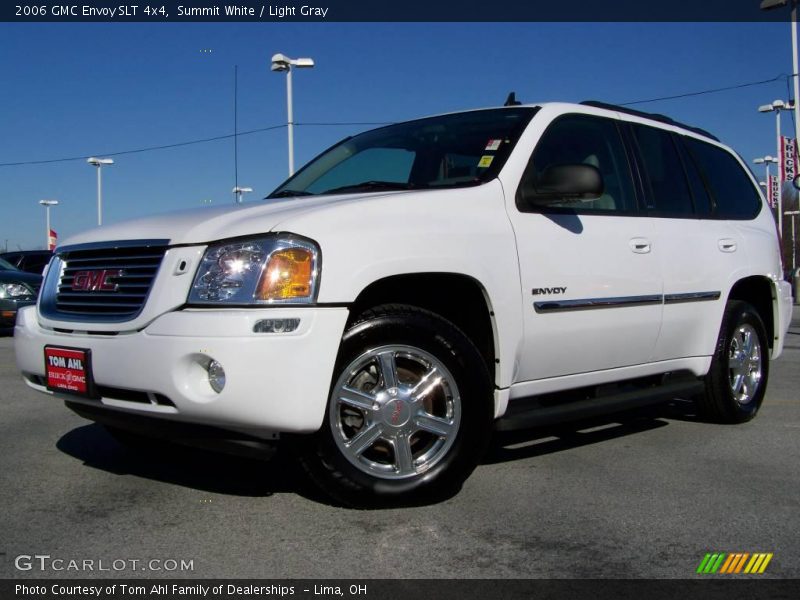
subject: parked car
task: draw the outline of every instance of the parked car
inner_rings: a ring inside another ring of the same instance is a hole
[[[21,270],[24,271],[41,275],[52,257],[52,251],[48,250],[28,250],[26,251],[19,251],[0,253],[0,258],[6,261]]]
[[[21,271],[6,261],[0,258],[0,335],[12,333],[18,311],[22,307],[34,304],[42,281],[42,276]]]
[[[160,215],[90,231],[64,242],[49,267],[38,307],[21,310],[15,333],[17,363],[28,386],[63,400],[78,413],[112,428],[150,435],[172,431],[173,438],[231,439],[246,443],[289,437],[313,480],[342,503],[360,505],[453,493],[478,463],[493,429],[517,429],[680,397],[695,398],[701,414],[720,423],[740,423],[755,417],[765,396],[770,362],[781,354],[791,315],[790,287],[783,279],[776,226],[756,181],[738,156],[708,133],[665,118],[598,103],[549,103],[454,113],[387,126],[346,139],[314,159],[270,195],[267,202]]]

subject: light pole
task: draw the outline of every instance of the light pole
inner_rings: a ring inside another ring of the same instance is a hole
[[[758,111],[763,113],[772,112],[776,112],[776,155],[780,160],[781,154],[781,129],[780,110],[790,110],[794,109],[794,105],[792,101],[786,102],[779,100],[775,100],[770,104],[759,106]]]
[[[244,187],[236,186],[231,190],[235,196],[235,202],[238,204],[242,203],[243,199],[243,194],[253,192],[253,188],[249,187]]]
[[[102,226],[102,176],[101,174],[103,166],[109,166],[114,164],[113,159],[107,158],[102,158],[90,157],[87,161],[87,163],[97,168],[97,212],[98,226]]]
[[[794,121],[795,127],[795,140],[800,139],[800,102],[797,97],[800,97],[800,82],[798,82],[798,44],[797,21],[797,10],[798,0],[762,0],[759,7],[763,10],[769,10],[785,6],[791,1],[792,50],[793,74],[793,81],[794,109],[795,117]]]
[[[754,164],[764,164],[766,171],[767,184],[768,186],[769,170],[769,165],[772,163],[777,163],[779,160],[769,155],[765,156],[754,159]]]
[[[294,174],[294,163],[293,116],[292,79],[292,71],[293,67],[300,68],[310,68],[314,67],[314,61],[310,58],[291,59],[283,54],[274,54],[271,60],[271,70],[278,72],[285,71],[287,74],[287,110],[288,116],[287,120],[288,144],[289,177]]]
[[[50,200],[44,199],[39,201],[39,204],[45,207],[46,211],[46,240],[45,249],[50,250],[50,233],[51,229],[50,224],[50,208],[59,204],[59,200]]]

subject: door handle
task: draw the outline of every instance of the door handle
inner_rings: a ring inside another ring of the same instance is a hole
[[[724,238],[719,240],[718,241],[718,246],[720,251],[729,253],[737,251],[737,245],[735,240],[728,238]]]
[[[636,253],[645,254],[651,252],[651,244],[649,240],[645,238],[634,238],[630,240],[629,245],[632,251]]]

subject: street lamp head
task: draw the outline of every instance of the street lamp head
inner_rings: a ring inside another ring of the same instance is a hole
[[[97,167],[115,164],[114,163],[113,159],[107,158],[103,158],[91,157],[87,159],[87,163],[96,167]]]
[[[50,206],[55,206],[59,204],[59,200],[50,200],[44,199],[39,201],[39,204],[43,206],[49,207]]]
[[[272,71],[285,71],[289,70],[290,66],[291,59],[280,53],[276,53],[278,54],[273,55],[271,61],[272,61],[271,68]]]
[[[785,102],[781,100],[775,100],[770,104],[758,106],[758,111],[763,113],[784,110],[790,110],[794,107],[792,102]]]
[[[314,61],[310,58],[306,58],[292,59],[280,53],[279,53],[272,56],[271,69],[273,71],[288,71],[291,67],[304,68],[309,68],[314,67]]]
[[[237,186],[232,189],[232,193],[239,194],[248,193],[253,192],[253,188],[249,187],[241,187]]]

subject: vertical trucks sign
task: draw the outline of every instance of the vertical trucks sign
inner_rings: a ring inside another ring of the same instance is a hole
[[[796,140],[794,139],[781,136],[781,140],[780,170],[780,177],[782,181],[793,182],[797,174],[798,160],[797,153]]]
[[[770,175],[767,184],[767,196],[768,202],[771,208],[775,208],[779,204],[779,200],[781,192],[781,180],[779,176]]]

